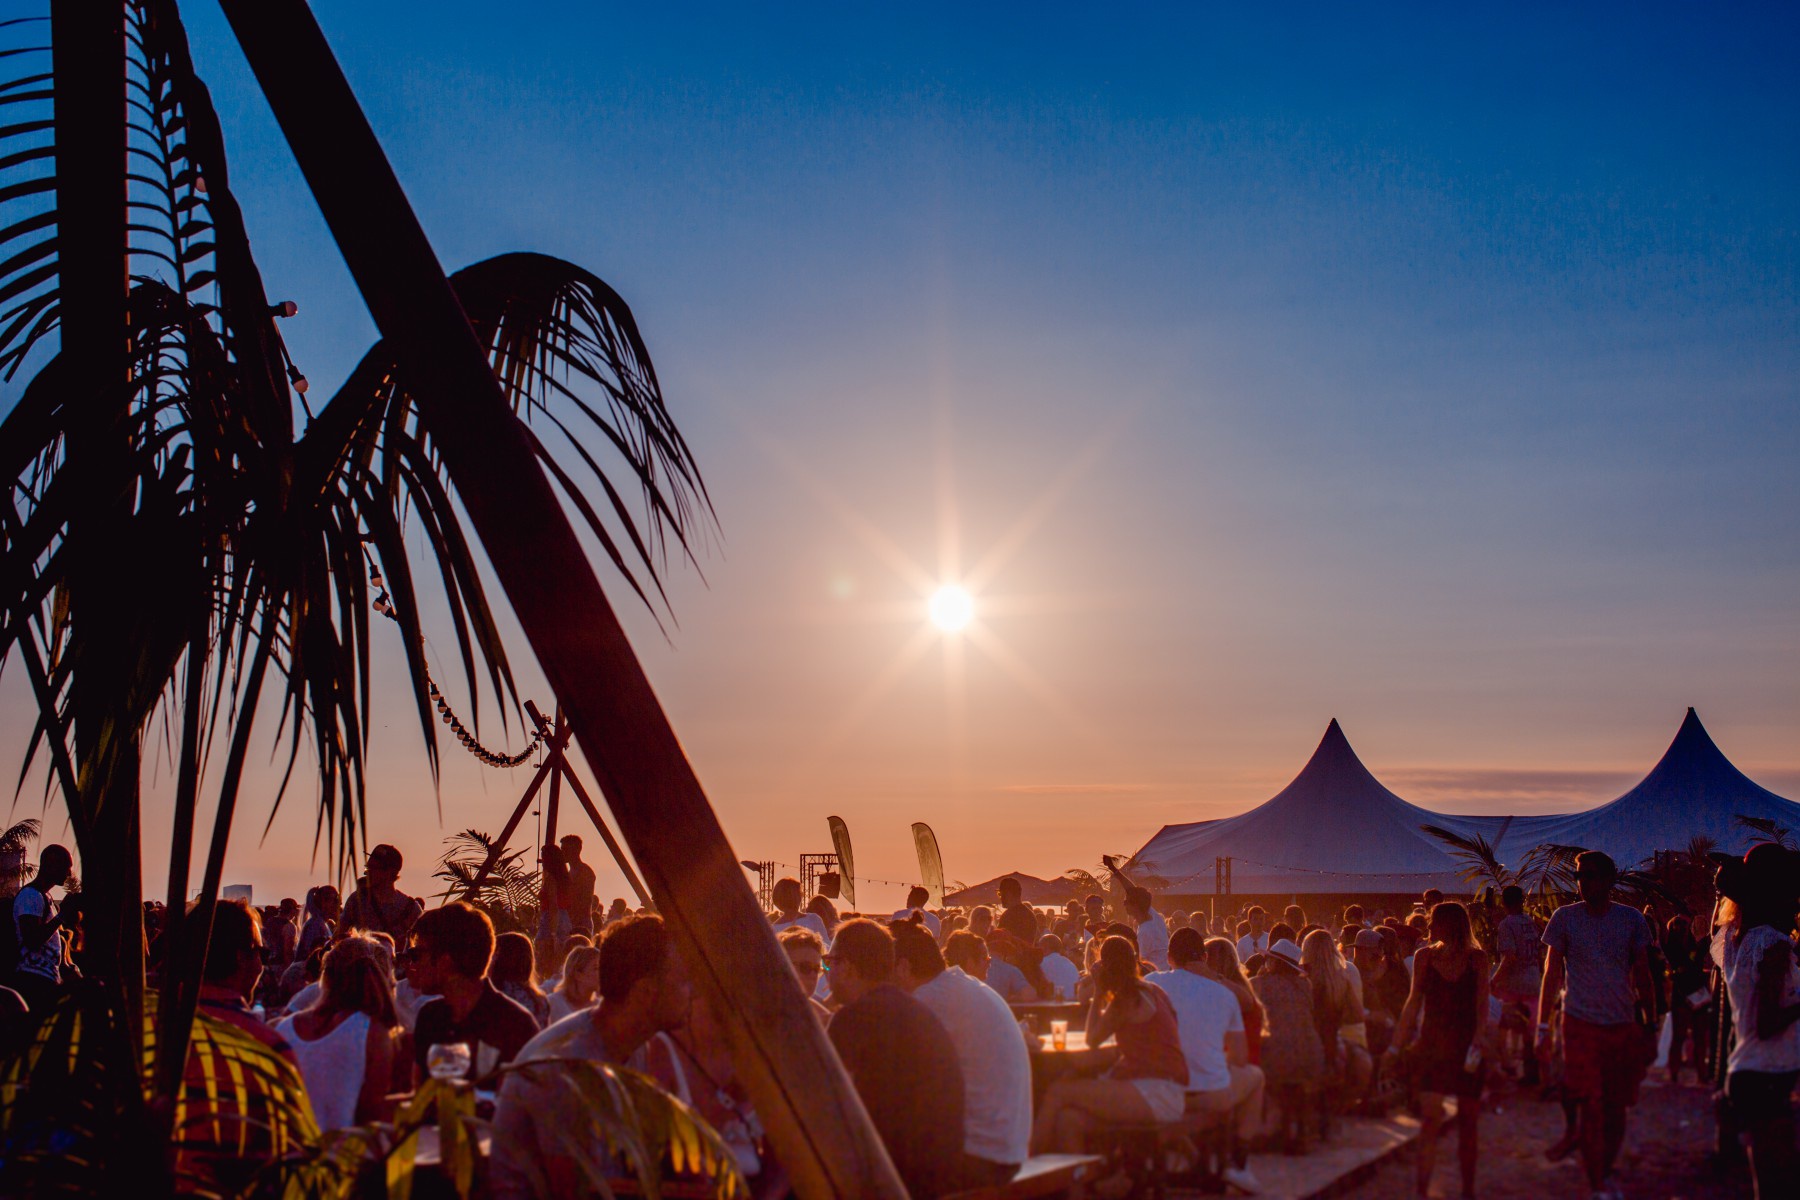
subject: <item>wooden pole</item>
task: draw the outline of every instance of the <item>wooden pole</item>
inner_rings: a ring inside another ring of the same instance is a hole
[[[557,760],[555,748],[552,744],[551,752],[537,770],[531,782],[497,839],[493,842],[483,863],[464,894],[471,899],[478,894],[482,885],[503,854],[506,847],[544,781],[554,773]]]
[[[642,905],[652,905],[651,897],[634,867],[602,817],[578,776],[568,763],[566,754],[561,758],[563,772],[572,790],[589,817],[610,853]],[[524,707],[530,718],[548,739],[554,729],[531,700],[526,700]],[[567,727],[565,722],[561,727],[563,740],[568,739]],[[561,721],[560,708],[557,717]]]
[[[553,756],[556,764],[549,777],[549,795],[546,814],[544,844],[549,845],[557,842],[557,826],[563,777],[569,772],[566,756],[566,746],[569,735],[567,723],[558,707],[553,727],[555,734]]]
[[[312,14],[302,0],[222,0],[222,6],[381,332],[393,351],[498,579],[597,777],[701,992],[725,1022],[737,1069],[802,1197],[900,1200],[907,1194],[861,1102],[755,901],[714,813],[432,249]]]

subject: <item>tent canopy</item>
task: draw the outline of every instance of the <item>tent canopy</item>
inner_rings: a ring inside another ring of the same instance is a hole
[[[1504,863],[1515,864],[1535,846],[1546,843],[1604,850],[1622,867],[1636,866],[1659,850],[1685,849],[1696,834],[1712,838],[1721,850],[1742,851],[1761,837],[1736,821],[1739,815],[1761,818],[1800,832],[1800,805],[1776,795],[1747,778],[1718,748],[1691,706],[1671,744],[1643,781],[1610,803],[1578,813],[1489,819],[1495,824],[1486,833]]]
[[[1308,763],[1286,788],[1258,807],[1229,819],[1165,826],[1130,861],[1129,872],[1156,875],[1167,881],[1166,891],[1183,894],[1212,892],[1216,856],[1232,857],[1232,892],[1240,894],[1341,894],[1418,892],[1433,886],[1449,891],[1465,890],[1455,860],[1419,827],[1437,823],[1463,829],[1464,819],[1436,814],[1404,801],[1380,783],[1361,762],[1334,718]]]
[[[1360,761],[1334,719],[1315,753],[1291,784],[1262,805],[1231,818],[1165,826],[1132,858],[1128,870],[1166,879],[1165,892],[1203,895],[1214,890],[1214,858],[1232,857],[1232,892],[1244,895],[1409,893],[1435,886],[1447,892],[1467,892],[1457,861],[1421,827],[1430,824],[1489,839],[1502,862],[1516,866],[1536,845],[1553,844],[1604,850],[1623,867],[1635,866],[1662,849],[1685,849],[1696,834],[1712,838],[1722,850],[1741,851],[1759,837],[1736,820],[1741,815],[1761,818],[1800,832],[1800,806],[1755,784],[1724,757],[1691,707],[1662,759],[1639,784],[1609,804],[1569,815],[1475,816],[1434,812],[1406,802],[1382,785]]]

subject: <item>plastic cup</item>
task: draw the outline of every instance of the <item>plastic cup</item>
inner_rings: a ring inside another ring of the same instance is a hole
[[[1058,1019],[1050,1021],[1050,1031],[1053,1050],[1061,1051],[1067,1049],[1068,1021],[1063,1019]]]
[[[434,1044],[428,1049],[427,1065],[429,1074],[434,1078],[442,1080],[465,1078],[471,1066],[471,1049],[465,1041],[445,1044]]]

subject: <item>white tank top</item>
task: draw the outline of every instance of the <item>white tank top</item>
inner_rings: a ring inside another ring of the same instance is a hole
[[[366,1069],[366,1046],[370,1020],[366,1014],[356,1012],[351,1014],[325,1035],[309,1042],[300,1034],[291,1017],[278,1023],[277,1028],[287,1036],[301,1069],[320,1131],[346,1128],[355,1124],[355,1112]]]

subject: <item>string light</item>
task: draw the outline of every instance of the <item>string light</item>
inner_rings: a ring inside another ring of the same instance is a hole
[[[491,767],[501,769],[516,767],[524,763],[536,752],[546,735],[540,727],[522,751],[512,755],[501,754],[482,745],[461,721],[449,705],[426,665],[425,676],[429,694],[442,720],[449,728],[451,733],[471,756]],[[398,614],[376,563],[365,547],[365,555],[369,568],[371,585],[377,593],[372,603],[374,611],[394,621],[399,622]]]
[[[1378,872],[1361,872],[1341,870],[1309,868],[1271,864],[1234,856],[1227,856],[1234,867],[1239,864],[1292,873],[1349,877],[1353,878],[1418,879],[1435,879],[1447,874],[1455,874],[1454,870],[1419,872],[1382,871]],[[1214,876],[1214,869],[1209,869],[1176,879],[1167,884],[1165,891],[1194,880]]]

